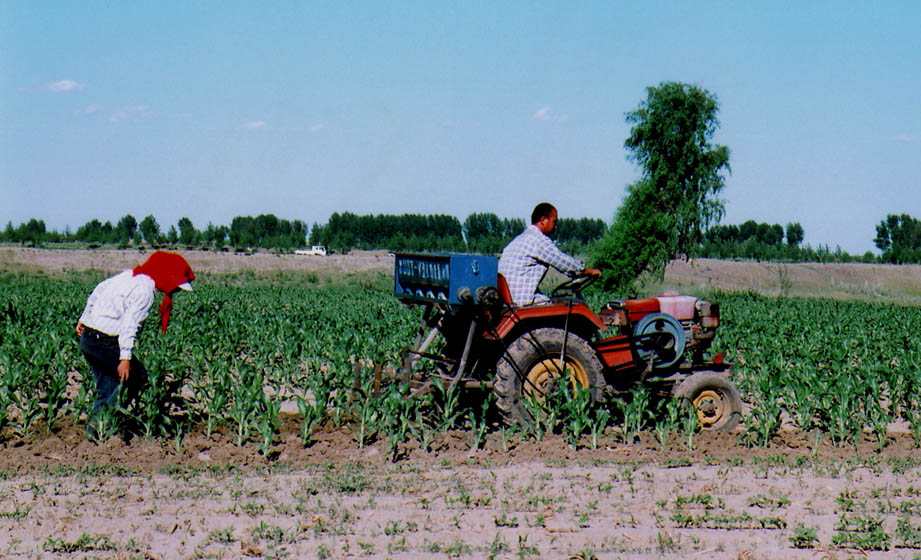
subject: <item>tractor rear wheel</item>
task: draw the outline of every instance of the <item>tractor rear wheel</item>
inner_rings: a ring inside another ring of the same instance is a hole
[[[738,391],[732,382],[723,375],[706,372],[698,372],[689,376],[676,386],[673,393],[674,397],[687,399],[695,407],[699,424],[702,430],[709,430],[719,432],[731,432],[739,423],[742,409],[741,398]]]
[[[564,345],[564,330],[557,328],[540,328],[523,334],[510,345],[498,364],[494,384],[497,408],[507,424],[527,425],[533,419],[523,403],[530,398],[539,403],[553,391],[557,381],[567,370],[573,389],[577,386],[591,389],[593,399],[598,399],[603,382],[602,365],[594,350],[585,339],[571,332],[565,335],[565,361],[560,360]]]

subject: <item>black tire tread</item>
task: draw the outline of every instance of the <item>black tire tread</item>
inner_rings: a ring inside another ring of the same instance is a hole
[[[511,425],[527,425],[533,420],[522,404],[523,394],[523,380],[519,372],[525,372],[542,357],[538,348],[542,348],[549,355],[561,352],[564,330],[558,328],[546,327],[532,330],[524,333],[510,344],[507,351],[499,361],[496,372],[493,389],[496,399],[496,405],[505,423]],[[603,385],[602,365],[591,345],[582,337],[570,331],[566,339],[567,355],[580,360],[587,375],[593,398],[598,399]]]

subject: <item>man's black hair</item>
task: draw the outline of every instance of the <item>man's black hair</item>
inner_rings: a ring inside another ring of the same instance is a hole
[[[551,204],[546,202],[542,202],[537,205],[532,212],[531,217],[531,224],[537,224],[542,218],[549,217],[552,212],[557,209]]]

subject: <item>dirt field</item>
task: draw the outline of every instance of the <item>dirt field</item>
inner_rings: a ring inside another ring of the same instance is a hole
[[[345,255],[312,256],[263,252],[248,254],[238,254],[229,252],[181,251],[197,274],[245,272],[268,273],[287,271],[301,273],[314,273],[333,276],[367,272],[392,272],[393,261],[386,251],[363,251]],[[115,272],[134,267],[145,259],[153,251],[117,250],[53,250],[10,247],[0,247],[0,271],[29,272],[40,271],[50,274],[66,271],[97,270],[107,272]]]
[[[323,427],[310,446],[303,446],[293,417],[284,423],[280,440],[267,460],[253,446],[235,447],[227,434],[193,435],[181,442],[114,438],[99,447],[83,438],[82,428],[63,418],[49,432],[0,441],[0,558],[584,558],[728,558],[745,560],[782,558],[919,558],[921,521],[921,453],[907,434],[894,430],[891,443],[880,452],[869,438],[857,447],[835,448],[817,434],[782,433],[764,450],[738,445],[735,435],[696,435],[690,446],[677,434],[665,449],[649,436],[627,446],[615,432],[606,433],[595,450],[585,438],[576,451],[555,435],[538,442],[491,432],[484,448],[473,452],[469,432],[441,434],[427,453],[413,443],[399,448],[396,462],[381,440],[361,449],[348,428]],[[784,266],[703,261],[672,264],[667,272],[666,285],[815,294],[815,286],[849,297],[909,300],[921,294],[921,268],[862,265],[788,265]],[[392,261],[384,252],[325,257],[188,253],[192,267],[203,273],[294,270],[322,274],[389,271]],[[121,270],[144,259],[138,252],[58,251],[0,248],[0,271]]]

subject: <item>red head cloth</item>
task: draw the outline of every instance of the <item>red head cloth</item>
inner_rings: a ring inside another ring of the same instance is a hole
[[[192,290],[189,282],[195,279],[195,275],[188,263],[181,255],[162,251],[156,251],[142,264],[133,269],[133,275],[144,274],[153,279],[157,290],[164,293],[163,301],[158,309],[161,315],[161,331],[166,332],[172,308],[172,299],[171,294],[178,289]]]

